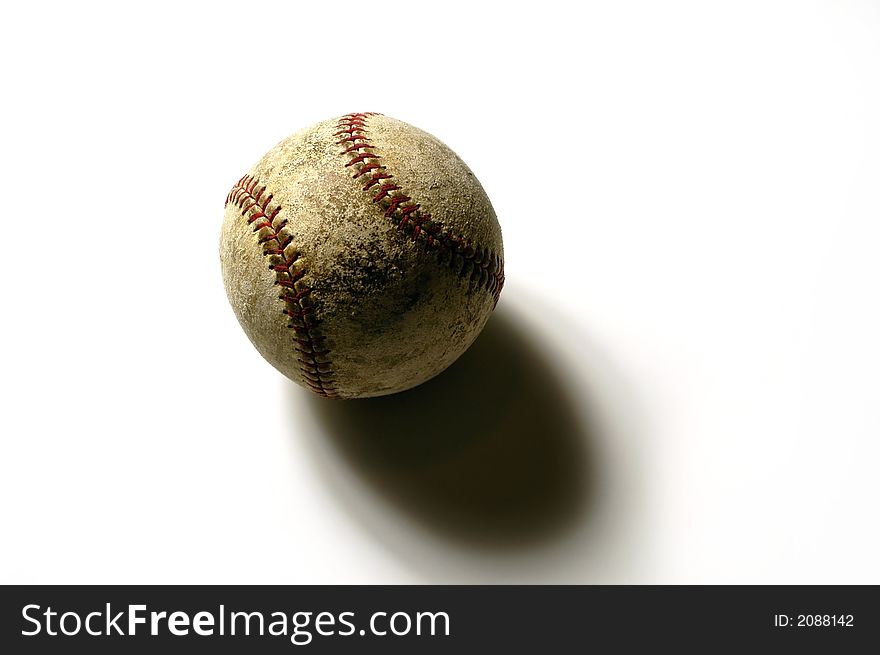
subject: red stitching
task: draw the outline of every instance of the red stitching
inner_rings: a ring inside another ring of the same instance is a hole
[[[389,179],[393,176],[387,173],[377,173],[372,176],[370,180],[363,188],[363,190],[367,190],[376,184],[378,184],[384,179]]]
[[[380,169],[384,169],[385,167],[375,162],[372,162],[360,167],[359,171],[352,177],[357,178],[373,170]]]
[[[302,279],[307,274],[298,252],[284,254],[294,239],[290,234],[280,234],[287,224],[287,219],[275,220],[281,210],[280,204],[269,209],[273,194],[263,197],[266,191],[265,185],[257,189],[257,177],[246,175],[237,182],[227,196],[225,205],[231,202],[242,209],[242,216],[247,215],[247,223],[252,226],[255,233],[266,231],[258,240],[264,255],[270,257],[270,269],[276,273],[276,284],[283,288],[279,298],[285,305],[282,312],[289,317],[288,327],[295,332],[294,346],[303,380],[312,391],[329,398],[338,398],[335,381],[325,337],[319,331],[320,322],[314,315],[314,308],[309,297],[312,291]]]
[[[405,232],[412,241],[423,244],[427,249],[436,253],[439,258],[461,276],[488,290],[497,304],[504,281],[503,260],[499,255],[485,248],[474,248],[470,241],[445,229],[441,222],[431,218],[430,214],[422,212],[418,203],[406,204],[412,201],[392,179],[394,175],[387,172],[366,133],[366,122],[375,112],[347,114],[339,119],[334,136],[341,136],[336,145],[350,144],[339,154],[350,156],[344,167],[354,167],[353,178],[370,175],[362,190],[367,191],[378,184],[380,189],[375,194],[371,192],[371,202],[383,205],[385,209],[384,215],[395,222],[397,229]]]
[[[354,157],[345,165],[346,167],[351,166],[358,163],[364,162],[365,159],[376,158],[372,153],[360,153]]]

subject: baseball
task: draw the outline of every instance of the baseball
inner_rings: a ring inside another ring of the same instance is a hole
[[[261,355],[285,376],[326,398],[361,398],[396,393],[425,382],[453,363],[476,339],[496,305],[504,282],[502,234],[489,198],[468,166],[437,138],[406,123],[375,113],[354,113],[318,123],[283,140],[232,186],[226,200],[220,248],[222,274],[229,301],[244,331]]]

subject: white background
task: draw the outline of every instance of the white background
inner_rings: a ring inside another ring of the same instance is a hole
[[[396,3],[284,3],[8,4],[2,9],[2,172],[5,219],[2,255],[2,450],[0,454],[0,582],[329,583],[333,582],[880,583],[877,468],[880,461],[880,259],[880,4],[869,2]],[[219,274],[218,239],[224,198],[232,183],[283,136],[320,119],[367,109],[400,118],[439,136],[471,165],[493,201],[504,232],[508,284],[486,333],[453,369],[413,393],[366,403],[327,403],[285,380],[253,351],[227,304]]]

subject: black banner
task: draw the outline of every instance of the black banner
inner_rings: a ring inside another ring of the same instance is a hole
[[[10,586],[2,588],[2,653],[100,653],[181,652],[315,653],[568,652],[629,652],[648,647],[677,653],[684,648],[715,652],[721,647],[763,652],[803,652],[805,646],[836,653],[863,652],[880,644],[880,597],[875,586],[604,587],[562,586],[357,586],[353,587],[211,586],[187,587],[149,586]]]

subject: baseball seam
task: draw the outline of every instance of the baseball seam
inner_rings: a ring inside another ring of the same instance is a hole
[[[344,167],[353,167],[355,179],[362,178],[367,181],[362,190],[371,194],[371,202],[385,209],[384,216],[389,219],[411,240],[437,256],[439,261],[468,282],[488,290],[497,304],[504,282],[503,259],[488,248],[474,246],[470,240],[449,230],[439,221],[426,212],[395,182],[393,174],[388,171],[375,147],[368,138],[366,125],[368,117],[377,114],[373,112],[347,114],[339,119],[334,136],[342,137],[335,143],[345,147],[340,154],[351,156]]]
[[[247,217],[247,223],[253,226],[253,232],[258,234],[258,244],[262,246],[263,256],[269,258],[269,269],[275,272],[275,284],[283,288],[279,298],[286,305],[282,312],[289,317],[288,326],[295,332],[294,345],[303,382],[313,391],[325,397],[337,398],[335,379],[325,338],[320,330],[320,321],[315,315],[315,309],[311,299],[312,290],[305,280],[307,269],[300,253],[292,243],[294,237],[286,230],[287,218],[279,218],[282,208],[280,204],[273,202],[273,197],[255,176],[245,175],[233,187],[227,196],[225,206],[231,202],[241,210],[241,215]]]

